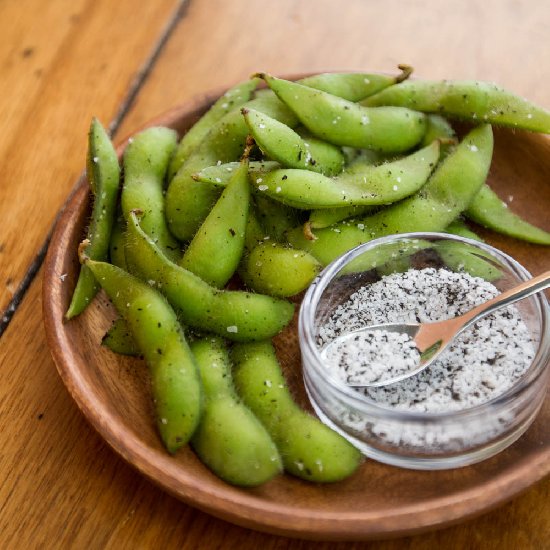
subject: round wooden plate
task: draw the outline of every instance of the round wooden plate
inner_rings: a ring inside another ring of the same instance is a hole
[[[486,511],[511,498],[550,472],[550,397],[546,400],[535,422],[521,439],[499,455],[477,465],[455,470],[430,472],[404,470],[367,460],[351,478],[335,484],[317,485],[284,474],[256,489],[235,488],[219,480],[200,462],[189,448],[183,448],[174,458],[165,452],[156,433],[148,388],[147,369],[142,361],[116,355],[99,344],[115,313],[102,292],[83,314],[66,324],[63,320],[78,275],[77,245],[83,236],[89,213],[88,183],[82,180],[61,215],[56,227],[45,264],[43,291],[44,317],[48,342],[60,375],[84,415],[118,454],[158,485],[180,499],[209,513],[239,525],[267,532],[303,538],[329,540],[357,540],[411,534],[449,525]],[[519,213],[548,230],[550,198],[550,141],[544,136],[516,131],[495,130],[495,152],[489,182],[499,193]],[[277,349],[291,387],[300,402],[308,407],[301,379],[299,350],[295,323],[276,339]],[[534,273],[550,268],[550,249],[486,233],[489,242],[511,254]],[[181,132],[192,124],[212,101],[214,94],[180,106],[147,124],[169,126]]]

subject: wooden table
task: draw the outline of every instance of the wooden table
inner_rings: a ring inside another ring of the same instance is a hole
[[[361,548],[543,548],[550,539],[550,480],[544,480],[507,504],[475,520],[439,531],[393,541],[364,543],[311,543],[263,534],[233,526],[180,503],[146,481],[112,452],[82,417],[60,381],[45,342],[40,301],[41,269],[51,227],[84,166],[87,127],[92,114],[111,125],[115,138],[123,137],[149,118],[208,89],[227,86],[260,69],[277,74],[337,68],[391,72],[400,61],[415,65],[417,74],[429,77],[479,78],[494,80],[550,109],[550,5],[545,1],[515,2],[460,0],[445,2],[385,0],[231,0],[159,0],[152,2],[93,0],[4,0],[0,5],[0,122],[1,183],[0,188],[0,429],[2,444],[0,452],[0,546],[4,548],[67,547],[106,548]]]

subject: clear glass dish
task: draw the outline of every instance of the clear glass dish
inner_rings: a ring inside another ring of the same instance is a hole
[[[381,275],[405,270],[409,267],[442,267],[451,271],[466,271],[489,280],[502,292],[531,277],[528,271],[511,257],[486,244],[449,234],[435,233],[409,233],[377,239],[351,250],[329,265],[307,291],[301,306],[299,321],[299,336],[302,358],[304,383],[310,400],[316,412],[325,423],[343,435],[369,457],[384,463],[407,468],[429,470],[461,467],[489,458],[509,446],[521,436],[533,421],[544,400],[550,376],[550,317],[548,301],[542,292],[515,305],[532,336],[535,355],[527,371],[505,392],[480,405],[454,412],[432,413],[401,411],[378,404],[330,375],[321,357],[318,342],[319,329],[339,305],[345,302],[356,290],[379,279]]]

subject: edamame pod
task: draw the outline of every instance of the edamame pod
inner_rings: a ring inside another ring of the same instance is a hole
[[[168,229],[165,217],[164,196],[164,179],[171,156],[176,146],[177,134],[174,130],[162,127],[151,127],[132,137],[123,155],[124,181],[121,198],[122,211],[127,222],[131,211],[138,209],[143,212],[142,223],[143,229],[172,260],[180,257],[179,245]]]
[[[302,85],[326,92],[353,102],[357,102],[378,92],[388,87],[403,81],[407,79],[413,72],[413,68],[407,65],[401,64],[397,66],[402,72],[396,76],[392,76],[381,74],[359,73],[322,73],[304,78],[298,81]]]
[[[283,246],[277,243],[266,242],[257,245],[244,260],[239,274],[249,288],[261,293],[279,297],[288,297],[293,296],[306,289],[322,269],[320,263],[312,256],[306,252]]]
[[[245,242],[244,246],[245,254],[250,253],[261,241],[262,243],[267,235],[258,218],[257,210],[254,198],[251,196],[251,202],[249,206],[249,210],[245,232]]]
[[[229,112],[237,109],[245,103],[250,100],[253,92],[256,88],[259,80],[254,78],[238,84],[226,91],[210,108],[185,134],[180,141],[171,160],[168,171],[168,180],[171,180],[183,164],[190,154],[200,143],[208,133],[213,125]]]
[[[124,244],[125,236],[124,238],[125,226],[126,226],[124,218],[121,213],[116,219],[112,229],[109,247],[109,251],[110,263],[128,272],[124,251]]]
[[[484,122],[550,134],[550,112],[494,84],[476,81],[461,81],[445,80],[441,81],[416,80],[404,82],[386,89],[362,101],[363,106],[398,106],[422,111],[442,114],[476,122]]]
[[[191,348],[199,367],[205,395],[205,406],[199,425],[191,441],[191,445],[202,461],[220,478],[232,484],[240,486],[256,486],[262,484],[282,471],[282,463],[277,448],[263,425],[243,403],[237,395],[233,386],[228,350],[220,337],[209,337],[191,343]]]
[[[307,87],[297,83],[275,78],[264,73],[258,74],[287,106],[293,111],[302,123],[316,136],[332,144],[378,150],[384,152],[404,152],[420,142],[426,130],[426,115],[405,108],[397,107],[368,108],[327,93]]]
[[[271,343],[267,341],[248,344],[240,344],[233,347],[232,354],[234,365],[233,375],[237,391],[245,403],[254,413],[264,425],[278,447],[286,471],[300,478],[317,482],[333,482],[346,478],[355,471],[361,460],[361,454],[349,442],[315,418],[299,408],[293,400],[287,387]]]
[[[170,453],[174,453],[188,441],[197,427],[202,409],[202,391],[197,367],[193,356],[186,342],[175,313],[162,295],[155,290],[119,268],[107,263],[94,261],[81,255],[82,260],[90,269],[113,303],[118,312],[127,322],[133,337],[150,370],[152,390],[157,418],[157,426],[165,446]]]
[[[90,258],[98,260],[106,260],[109,250],[109,244],[116,211],[116,206],[120,175],[120,169],[116,153],[109,137],[100,122],[95,117],[91,123],[88,136],[87,176],[94,196],[92,214],[87,238],[90,242],[88,249],[88,254]],[[81,265],[79,276],[69,307],[65,315],[66,319],[70,319],[82,312],[95,296],[99,287],[93,275],[86,265]]]
[[[436,140],[440,140],[440,158],[443,159],[458,142],[455,131],[447,120],[442,116],[434,114],[427,115],[427,125],[426,132],[420,146],[425,146]]]
[[[352,217],[360,217],[373,212],[379,208],[375,206],[349,206],[324,209],[315,209],[310,212],[309,219],[304,226],[304,233],[307,238],[314,238],[313,230],[327,227]],[[384,156],[379,153],[369,150],[352,150],[356,152],[351,156],[348,152],[349,160],[349,164],[344,168],[344,173],[348,175],[356,174],[361,179],[365,176],[365,172],[368,172],[368,167],[371,167],[384,161]],[[431,141],[423,145],[424,146],[429,145]]]
[[[505,235],[513,237],[533,243],[546,245],[550,245],[550,233],[532,225],[510,210],[507,204],[501,200],[493,190],[488,185],[484,185],[476,195],[471,203],[465,212],[466,216],[473,221],[483,226]]]
[[[256,210],[258,219],[264,231],[264,240],[272,239],[279,242],[286,242],[285,233],[299,223],[299,218],[296,210],[279,202],[271,200],[269,197],[265,196],[261,193],[257,193],[255,197]]]
[[[480,277],[487,281],[493,281],[502,277],[502,271],[495,265],[495,261],[492,256],[469,244],[465,243],[449,241],[439,241],[435,246],[439,254],[445,265],[455,271],[464,271],[475,277]],[[481,238],[467,227],[461,220],[456,220],[445,229],[445,232],[474,240],[484,242]]]
[[[293,315],[294,308],[292,304],[286,301],[262,295],[238,291],[227,291],[215,289],[194,274],[167,259],[159,248],[141,228],[135,213],[131,213],[129,222],[125,247],[126,256],[130,269],[152,286],[157,286],[179,312],[185,324],[198,329],[212,332],[236,341],[246,341],[269,338],[276,334],[289,323]]]
[[[135,356],[141,355],[127,322],[122,318],[117,318],[102,339],[101,344],[116,353],[124,355]]]
[[[250,196],[250,188],[248,180],[248,160],[244,160],[234,173],[229,183],[201,226],[186,250],[179,264],[213,286],[220,288],[224,286],[234,274],[243,254]]]
[[[239,166],[241,162],[230,162],[222,164],[206,167],[191,176],[197,181],[224,188],[229,182],[233,173]],[[257,177],[262,177],[263,174],[270,172],[281,167],[280,163],[273,161],[249,161],[249,173]]]
[[[298,209],[331,208],[341,206],[382,205],[393,203],[415,193],[427,180],[438,160],[439,154],[439,142],[435,141],[430,145],[408,156],[393,162],[380,165],[375,167],[365,166],[362,172],[357,170],[352,173],[345,172],[335,178],[330,178],[310,171],[291,169],[280,169],[264,174],[260,177],[251,176],[251,181],[257,189],[271,198]]]
[[[213,187],[194,180],[192,176],[207,166],[238,160],[244,150],[248,128],[240,112],[232,111],[218,121],[187,159],[170,182],[166,195],[166,210],[169,227],[173,234],[182,241],[190,240],[208,214],[213,204],[220,195],[220,190]],[[295,116],[276,97],[251,100],[245,106],[262,112],[290,126],[298,124]]]
[[[305,140],[291,128],[266,115],[254,110],[243,108],[242,113],[252,136],[264,154],[286,167],[303,169],[324,174],[329,176],[338,174],[343,169],[344,159],[343,153],[336,146],[316,140]]]
[[[460,143],[437,168],[428,181],[416,194],[371,216],[347,222],[342,222],[331,227],[316,231],[317,240],[309,240],[304,237],[302,227],[298,227],[288,233],[289,242],[294,246],[309,252],[325,265],[352,248],[374,238],[397,233],[424,231],[442,231],[466,209],[485,181],[491,162],[493,146],[492,130],[490,125],[482,125],[470,131]]]
[[[312,210],[307,223],[309,230],[327,228],[341,221],[351,218],[361,217],[371,213],[377,210],[378,206],[370,206],[354,206]]]

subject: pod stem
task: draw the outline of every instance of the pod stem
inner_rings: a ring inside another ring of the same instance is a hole
[[[396,76],[395,78],[395,82],[396,84],[404,81],[408,79],[412,73],[413,73],[414,69],[413,67],[407,64],[398,64],[398,69],[402,70],[401,74]]]
[[[255,145],[255,142],[254,138],[250,135],[248,135],[246,139],[245,146],[243,154],[241,158],[241,162],[248,160],[249,156],[250,156],[251,152]]]
[[[79,244],[78,249],[78,257],[81,264],[84,264],[91,259],[90,258],[86,253],[86,250],[91,243],[89,239],[85,239]]]
[[[313,233],[312,229],[312,225],[310,221],[308,221],[304,223],[303,227],[303,231],[304,237],[308,240],[312,241],[317,239],[317,236]]]

